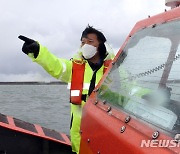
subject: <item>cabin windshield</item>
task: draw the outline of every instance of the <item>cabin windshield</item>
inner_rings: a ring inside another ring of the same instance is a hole
[[[110,105],[116,108],[120,108],[133,115],[145,121],[163,129],[171,133],[175,134],[180,132],[180,44],[180,20],[176,20],[161,24],[152,26],[141,30],[134,34],[129,41],[108,75],[100,87],[98,93],[98,98],[102,100],[106,100]]]

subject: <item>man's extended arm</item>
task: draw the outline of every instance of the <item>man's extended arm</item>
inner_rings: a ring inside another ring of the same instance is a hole
[[[32,60],[33,61],[41,65],[51,76],[55,77],[55,78],[67,83],[71,80],[72,64],[73,63],[69,60],[57,58],[56,56],[49,52],[47,48],[45,47],[44,47],[37,42],[31,39],[27,38],[23,36],[19,36],[19,38],[25,42],[22,48],[22,51],[29,56]]]

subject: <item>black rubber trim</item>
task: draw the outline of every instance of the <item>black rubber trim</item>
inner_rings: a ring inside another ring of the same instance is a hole
[[[20,128],[22,128],[26,130],[30,130],[29,131],[37,133],[37,131],[34,125],[30,123],[26,122],[23,121],[15,118],[13,118],[14,120],[15,125]]]

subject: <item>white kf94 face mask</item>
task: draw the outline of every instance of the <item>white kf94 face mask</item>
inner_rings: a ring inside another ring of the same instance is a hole
[[[96,53],[97,52],[97,48],[93,46],[88,44],[84,44],[81,48],[82,54],[85,59],[89,59],[93,57]]]

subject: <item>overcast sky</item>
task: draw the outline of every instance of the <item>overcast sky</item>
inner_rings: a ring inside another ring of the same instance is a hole
[[[1,13],[0,22],[0,82],[5,81],[48,81],[53,80],[41,67],[31,61],[21,50],[23,42],[16,37],[21,34],[39,41],[43,45],[47,47],[53,53],[59,57],[66,58],[68,59],[77,52],[80,44],[80,37],[82,32],[88,24],[89,24],[102,31],[106,37],[109,43],[116,53],[137,21],[148,17],[148,15],[154,16],[153,15],[164,12],[165,6],[165,0],[0,0],[0,15]]]

